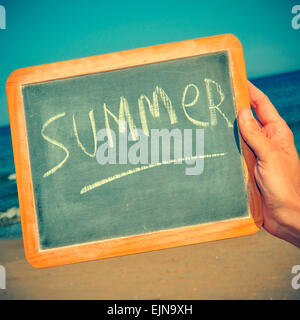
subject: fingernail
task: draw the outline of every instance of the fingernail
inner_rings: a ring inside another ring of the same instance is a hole
[[[253,119],[253,115],[251,109],[246,107],[240,110],[240,118],[243,122],[247,122],[248,120]]]

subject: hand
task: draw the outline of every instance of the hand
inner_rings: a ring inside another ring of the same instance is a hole
[[[300,249],[300,166],[299,157],[294,142],[293,133],[279,114],[266,95],[248,81],[248,87],[250,99],[250,103],[254,109],[259,121],[254,118],[250,108],[247,107],[240,110],[238,116],[238,121],[240,132],[244,140],[253,151],[256,157],[256,162],[254,174],[255,179],[263,199],[263,208],[264,228],[270,233],[295,245]]]

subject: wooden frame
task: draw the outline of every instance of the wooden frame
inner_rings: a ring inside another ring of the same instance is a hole
[[[230,34],[190,40],[119,52],[26,68],[16,70],[9,76],[6,86],[11,130],[20,207],[25,254],[29,262],[35,267],[39,268],[104,258],[130,254],[160,249],[252,234],[258,231],[262,224],[262,207],[261,198],[256,186],[253,175],[255,162],[254,156],[245,143],[241,141],[244,160],[245,176],[248,192],[250,217],[222,221],[160,231],[150,233],[62,247],[53,249],[40,250],[37,220],[35,208],[25,117],[22,96],[22,85],[30,84],[95,73],[178,59],[222,51],[228,51],[235,100],[237,111],[242,107],[249,106],[248,89],[242,47],[238,39]]]

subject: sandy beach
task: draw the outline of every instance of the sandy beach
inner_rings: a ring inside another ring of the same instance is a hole
[[[14,240],[0,241],[0,264],[5,267],[7,276],[6,285],[6,290],[0,290],[0,299],[125,299],[296,299],[300,299],[300,289],[296,290],[292,288],[291,281],[294,275],[290,272],[294,265],[300,265],[300,251],[295,247],[268,234],[263,229],[254,235],[238,238],[218,241],[114,258],[82,263],[43,269],[34,269],[27,261],[24,255],[22,239]]]

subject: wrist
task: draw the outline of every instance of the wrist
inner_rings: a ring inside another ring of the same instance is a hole
[[[291,235],[299,239],[300,242],[300,197],[299,195],[295,195],[289,198],[289,200],[284,207],[280,208],[277,214],[278,220],[279,223],[291,233]]]

